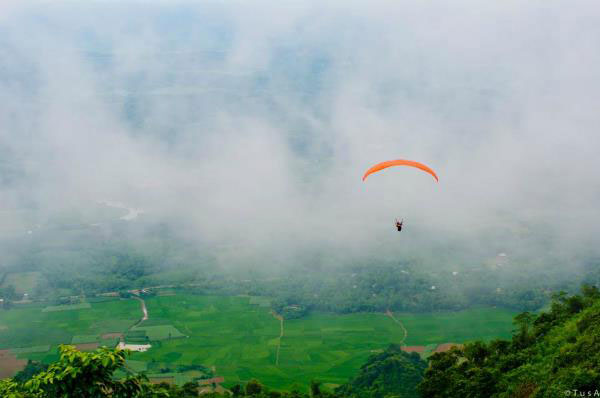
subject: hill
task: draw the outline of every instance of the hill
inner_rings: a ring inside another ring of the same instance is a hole
[[[421,395],[428,398],[457,396],[501,398],[516,397],[521,398],[571,396],[599,396],[600,381],[600,291],[595,287],[584,286],[580,295],[568,296],[562,292],[554,296],[550,311],[536,315],[525,312],[515,318],[516,329],[511,340],[497,340],[487,343],[479,341],[467,344],[463,348],[433,355],[423,381],[419,387]]]
[[[390,345],[383,353],[372,355],[360,369],[358,375],[345,384],[336,389],[336,396],[350,398],[377,398],[390,397],[407,398],[418,397],[416,386],[422,379],[427,363],[416,353],[405,353],[399,345]]]

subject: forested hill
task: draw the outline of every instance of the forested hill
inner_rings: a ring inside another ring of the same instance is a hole
[[[550,311],[536,316],[529,313],[522,313],[514,319],[517,328],[511,341],[496,340],[489,343],[474,342],[448,352],[435,354],[430,359],[430,366],[419,389],[421,396],[430,398],[441,397],[484,397],[488,398],[529,397],[594,396],[600,395],[600,292],[597,288],[584,286],[581,295],[568,296],[564,294],[555,295]]]
[[[422,379],[427,363],[416,353],[406,353],[397,345],[390,345],[384,352],[371,356],[361,368],[358,375],[345,384],[336,389],[336,397],[355,398],[372,398],[397,397],[409,398],[418,397],[416,386]]]

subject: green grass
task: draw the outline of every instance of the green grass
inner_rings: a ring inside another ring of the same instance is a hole
[[[149,339],[144,330],[137,329],[133,329],[125,334],[125,342],[129,344],[147,344]]]
[[[185,383],[190,382],[194,379],[190,376],[186,374],[178,373],[175,376],[175,383],[180,386],[184,385]]]
[[[175,338],[186,337],[181,332],[171,325],[149,326],[141,325],[141,326],[134,328],[133,331],[144,331],[145,333],[151,341],[164,340]]]
[[[105,346],[109,348],[113,348],[116,347],[120,340],[117,338],[113,339],[101,339],[99,343],[100,347]]]
[[[71,341],[71,344],[76,344],[89,343],[96,342],[99,340],[98,335],[74,335]]]
[[[18,348],[47,345],[70,344],[75,335],[98,335],[115,332],[124,332],[136,322],[140,315],[139,302],[132,300],[121,300],[90,304],[92,308],[82,309],[74,309],[67,311],[58,311],[42,312],[43,306],[38,304],[23,308],[15,307],[9,310],[0,310],[0,324],[11,326],[7,329],[0,331],[0,349]]]
[[[147,362],[131,360],[126,360],[125,365],[127,368],[135,372],[144,372],[148,370]]]
[[[480,308],[454,312],[450,312],[423,314],[394,313],[394,316],[402,322],[408,331],[408,336],[405,342],[408,345],[424,345],[450,342],[455,343],[461,343],[465,341],[479,339],[488,341],[497,337],[509,338],[513,329],[512,322],[515,312],[502,309]]]
[[[15,354],[16,355],[28,354],[33,353],[45,353],[49,351],[50,349],[50,345],[44,345],[40,346],[36,346],[23,348],[17,348],[11,349],[11,352]]]
[[[58,346],[53,346],[49,351],[42,353],[36,353],[22,354],[18,355],[18,358],[25,359],[29,359],[41,362],[45,364],[49,364],[58,360],[59,358]]]
[[[91,308],[91,304],[86,302],[85,303],[71,304],[60,305],[54,306],[49,306],[42,309],[42,312],[69,311],[72,310],[78,310]]]

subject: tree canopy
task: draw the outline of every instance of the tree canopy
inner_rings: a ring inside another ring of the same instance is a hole
[[[564,396],[567,391],[574,397],[580,392],[595,394],[600,385],[600,292],[596,287],[584,286],[581,295],[568,296],[562,292],[554,296],[550,311],[536,315],[525,312],[514,318],[516,328],[510,341],[497,340],[486,343],[479,341],[466,344],[463,348],[455,348],[448,352],[434,354],[419,389],[422,396],[431,398],[440,397],[483,397],[498,398],[521,397],[551,397]]]

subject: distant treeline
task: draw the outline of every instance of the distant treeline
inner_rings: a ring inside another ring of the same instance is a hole
[[[464,309],[475,306],[498,306],[519,311],[534,311],[547,304],[553,291],[575,292],[581,282],[600,283],[599,259],[589,258],[582,272],[566,279],[550,273],[562,269],[556,265],[545,274],[537,272],[521,273],[520,269],[528,269],[528,264],[513,264],[501,266],[491,264],[460,268],[456,271],[429,263],[426,267],[420,260],[356,260],[351,263],[325,266],[307,261],[300,265],[283,268],[275,272],[264,267],[242,271],[220,269],[208,249],[195,248],[165,238],[159,229],[148,236],[143,244],[134,244],[112,238],[100,242],[83,238],[60,249],[44,248],[42,239],[37,245],[28,246],[15,265],[5,268],[5,272],[37,271],[41,274],[38,283],[29,294],[29,299],[44,299],[60,303],[65,297],[125,291],[155,286],[172,286],[199,294],[234,295],[240,294],[271,297],[272,309],[289,319],[301,317],[313,310],[338,313],[400,311],[420,312]],[[0,293],[10,299],[17,299],[12,286],[4,286]]]

